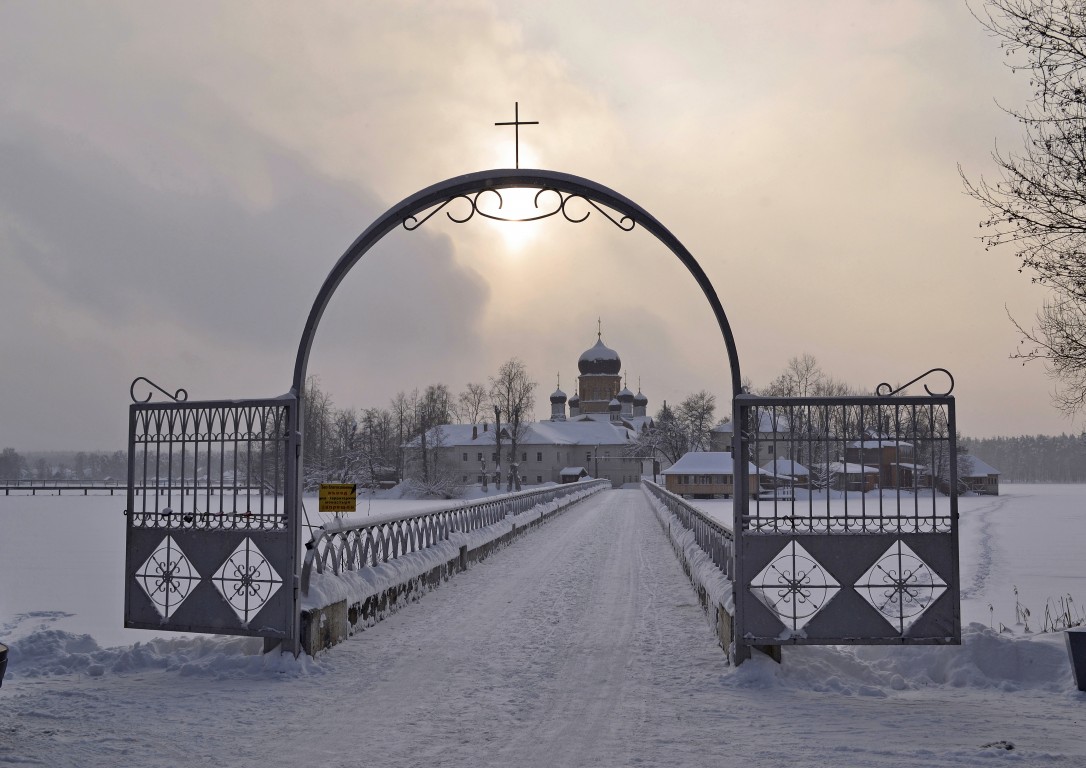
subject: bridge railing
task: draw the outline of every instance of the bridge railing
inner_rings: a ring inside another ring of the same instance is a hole
[[[732,579],[732,567],[734,556],[734,536],[730,528],[713,519],[678,496],[668,491],[659,485],[647,480],[642,480],[642,485],[682,523],[685,528],[692,531],[696,542],[728,579]]]
[[[313,574],[331,573],[336,574],[382,564],[411,553],[426,549],[449,539],[453,532],[466,533],[482,529],[500,522],[511,516],[515,518],[538,506],[586,492],[593,492],[611,487],[610,481],[600,479],[493,497],[470,503],[460,502],[441,509],[387,516],[352,524],[341,518],[314,530],[306,546],[300,585],[302,595],[307,595]]]

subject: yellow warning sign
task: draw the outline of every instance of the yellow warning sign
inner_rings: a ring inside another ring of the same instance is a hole
[[[319,512],[356,512],[356,485],[341,483],[321,483],[319,490]]]

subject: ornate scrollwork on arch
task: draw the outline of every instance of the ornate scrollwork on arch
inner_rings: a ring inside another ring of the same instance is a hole
[[[465,223],[477,215],[495,221],[518,223],[537,221],[559,215],[571,223],[582,223],[588,219],[592,211],[587,209],[582,215],[578,215],[569,207],[572,201],[581,201],[594,209],[622,231],[632,231],[637,224],[629,215],[614,216],[603,207],[584,195],[563,191],[550,187],[540,187],[533,198],[534,214],[525,216],[508,216],[501,213],[505,201],[500,191],[495,189],[485,189],[472,194],[461,194],[452,196],[432,209],[420,219],[417,215],[407,216],[401,224],[409,231],[413,231],[454,202],[461,200],[467,203],[468,209],[464,215],[455,215],[452,210],[445,210],[448,220],[458,223]],[[496,209],[486,205],[484,195],[492,195],[497,201]],[[553,205],[542,206],[541,201],[545,194],[549,198],[553,195]]]

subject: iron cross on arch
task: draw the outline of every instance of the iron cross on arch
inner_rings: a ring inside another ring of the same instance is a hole
[[[515,129],[515,168],[519,170],[519,125],[538,125],[540,121],[519,121],[519,102],[515,102],[515,114],[514,121],[498,122],[495,123],[496,126],[507,126],[512,125]]]

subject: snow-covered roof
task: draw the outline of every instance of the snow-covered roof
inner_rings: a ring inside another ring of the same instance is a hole
[[[689,452],[684,455],[673,465],[661,473],[665,475],[688,474],[734,474],[734,463],[731,452]],[[748,470],[751,475],[759,474],[759,469],[748,461]]]
[[[977,457],[973,455],[968,455],[968,461],[962,463],[969,466],[968,471],[961,473],[965,477],[981,477],[991,475],[1000,475],[1001,472]]]
[[[905,447],[909,448],[913,447],[911,443],[887,438],[888,439],[880,439],[857,441],[852,442],[847,445],[848,448],[875,449],[887,447]]]
[[[807,468],[799,463],[789,459],[778,458],[762,465],[762,469],[769,473],[781,476],[796,477],[804,477],[809,476],[810,472]]]
[[[519,441],[520,446],[547,445],[623,445],[636,437],[636,433],[623,424],[600,420],[575,420],[571,421],[542,421],[525,423],[523,435]],[[428,435],[428,442],[430,446],[457,447],[493,446],[495,431],[492,423],[485,432],[480,425],[453,424],[434,427]],[[417,438],[409,443],[409,447],[418,447],[421,441]],[[503,424],[502,428],[508,435],[508,425]],[[508,436],[502,442],[508,445]]]
[[[566,467],[561,470],[559,474],[564,477],[575,476],[577,477],[588,474],[587,470],[584,467],[579,466],[575,467]]]
[[[849,474],[879,474],[880,470],[878,467],[875,467],[845,462],[834,462],[829,465],[830,471],[835,472]]]

